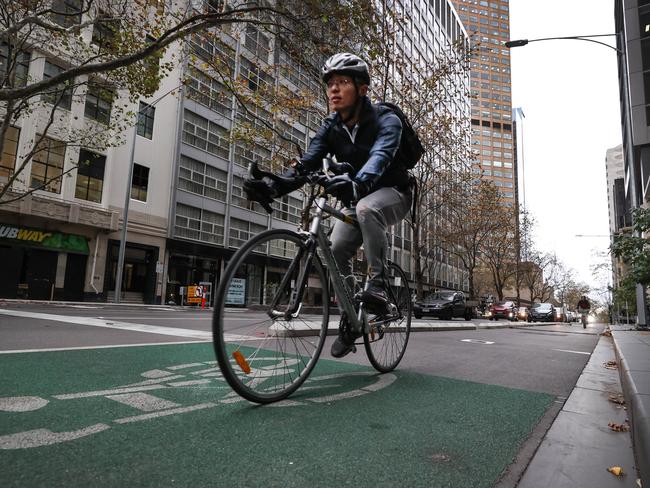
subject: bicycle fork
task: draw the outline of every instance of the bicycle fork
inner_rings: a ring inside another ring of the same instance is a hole
[[[306,248],[300,247],[296,255],[292,261],[286,274],[282,279],[277,291],[271,302],[271,305],[268,314],[271,318],[278,318],[282,317],[287,320],[291,318],[295,318],[299,315],[305,290],[316,248],[316,244],[312,239],[308,239]],[[298,278],[293,284],[286,311],[275,310],[284,292],[296,270],[296,267],[300,267]],[[303,267],[301,264],[304,255],[306,255]]]

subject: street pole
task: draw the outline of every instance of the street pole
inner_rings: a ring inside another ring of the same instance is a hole
[[[123,272],[125,257],[125,250],[127,238],[128,216],[133,173],[135,148],[137,139],[137,129],[142,113],[139,106],[135,125],[133,128],[133,142],[130,150],[128,175],[126,187],[126,192],[123,213],[123,224],[121,232],[115,287],[115,303],[120,303],[120,296],[123,279]],[[163,94],[150,104],[148,104],[148,108],[155,107],[163,98],[179,89],[182,85],[175,87]]]
[[[121,292],[123,277],[123,272],[125,256],[125,250],[127,237],[128,215],[132,182],[134,161],[134,157],[137,135],[137,129],[138,125],[136,121],[133,130],[133,139],[130,151],[129,164],[126,191],[123,213],[123,223],[121,233],[117,268],[115,286],[115,303],[119,304],[121,300]],[[138,120],[139,122],[140,113],[138,110]]]
[[[553,37],[533,39],[521,39],[508,41],[503,44],[508,48],[521,47],[533,42],[556,40],[576,40],[596,43],[616,51],[622,58],[623,63],[622,72],[623,98],[623,109],[627,130],[625,130],[626,159],[629,172],[630,190],[631,210],[637,209],[639,205],[637,187],[638,183],[634,163],[634,158],[632,134],[631,101],[629,84],[627,47],[623,31],[610,34]],[[644,329],[648,327],[645,288],[643,284],[637,282],[636,287],[637,317],[637,326]],[[592,38],[599,37],[610,37],[615,36],[621,48],[619,48]],[[635,231],[634,236],[642,237]]]

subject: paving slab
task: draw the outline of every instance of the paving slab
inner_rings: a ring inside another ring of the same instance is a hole
[[[613,327],[612,334],[616,349],[621,380],[626,402],[629,410],[635,454],[644,486],[650,486],[650,332],[631,330],[626,326],[624,327]]]
[[[607,425],[611,422],[624,425],[629,413],[621,406],[609,401],[609,395],[620,393],[621,387],[617,369],[605,369],[603,363],[615,356],[612,339],[602,336],[599,341],[574,389],[556,418],[520,481],[517,488],[538,488],[542,487],[565,488],[593,488],[636,487],[637,472],[630,433],[613,431]],[[613,465],[622,467],[627,476],[617,478],[606,470]]]

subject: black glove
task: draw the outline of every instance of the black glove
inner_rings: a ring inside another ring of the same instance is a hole
[[[307,179],[295,168],[291,168],[279,176],[289,181],[284,181],[272,180],[270,183],[272,193],[270,194],[275,198],[283,196],[288,194],[295,190],[296,190],[303,186]]]
[[[358,182],[352,179],[346,174],[336,176],[324,181],[322,183],[327,193],[339,199],[345,206],[349,207],[352,202],[357,202],[367,194],[369,189],[367,184],[363,182]]]
[[[243,187],[248,199],[260,203],[268,213],[272,212],[271,204],[273,203],[274,199],[288,194],[304,185],[306,178],[302,176],[298,176],[295,170],[292,168],[281,175],[279,179],[274,179],[266,175],[260,179],[248,178],[244,180]]]
[[[273,201],[272,195],[273,191],[270,180],[267,178],[260,179],[246,178],[243,184],[243,188],[247,196],[248,200],[255,201],[261,204],[264,209],[269,213],[272,213],[271,205]]]

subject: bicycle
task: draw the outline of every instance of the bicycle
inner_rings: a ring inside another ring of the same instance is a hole
[[[584,329],[586,329],[587,321],[587,316],[589,312],[589,310],[579,310],[579,312],[581,316],[581,322],[583,326]]]
[[[249,239],[232,257],[221,278],[216,294],[213,322],[213,345],[221,373],[235,392],[250,401],[263,404],[283,400],[293,393],[305,382],[315,366],[323,348],[329,327],[330,283],[335,293],[341,313],[340,325],[363,339],[354,346],[363,344],[370,363],[378,371],[384,373],[391,371],[398,365],[404,355],[410,334],[412,311],[411,294],[405,272],[396,264],[388,260],[384,278],[390,303],[389,310],[378,315],[367,312],[363,304],[355,300],[355,291],[362,289],[355,277],[342,277],[330,248],[330,242],[323,224],[329,216],[358,227],[358,221],[327,204],[327,194],[321,192],[314,200],[311,208],[313,214],[309,230],[297,232],[284,229],[267,230]],[[325,157],[323,164],[323,174],[306,176],[308,184],[317,189],[319,179],[328,174],[331,168],[341,168],[342,164]],[[260,170],[255,162],[248,167],[251,177],[283,178]],[[242,313],[241,307],[246,302],[249,312]]]

